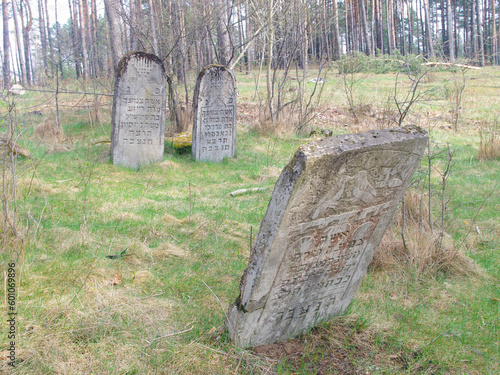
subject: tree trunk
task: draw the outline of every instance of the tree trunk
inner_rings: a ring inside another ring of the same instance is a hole
[[[368,25],[366,12],[365,7],[365,0],[359,0],[360,9],[361,15],[362,27],[364,43],[364,51],[366,55],[372,55],[371,41],[370,38],[368,31]]]
[[[250,38],[251,32],[251,21],[249,13],[250,12],[249,1],[250,0],[245,0],[245,23],[246,39],[247,37],[246,43],[252,43],[254,42],[247,39]],[[252,61],[253,60],[253,56],[251,48],[247,48],[247,49],[245,53],[246,75],[250,74]]]
[[[375,38],[375,46],[378,51],[383,54],[384,53],[383,32],[383,9],[382,11],[380,0],[373,0],[374,4],[374,14],[375,26],[374,30]]]
[[[226,66],[229,65],[230,61],[232,58],[231,48],[229,34],[229,30],[227,12],[224,0],[216,0],[215,5],[215,16],[217,20],[217,39],[219,63]]]
[[[427,48],[428,57],[433,58],[434,58],[434,51],[432,39],[431,23],[430,16],[430,11],[429,0],[424,0],[425,23],[425,36]]]
[[[485,66],[485,53],[484,48],[483,29],[481,19],[481,15],[480,2],[479,0],[475,0],[476,12],[476,20],[478,45],[478,55],[477,55],[480,66]]]
[[[151,47],[150,49],[154,55],[158,53],[158,45],[156,31],[156,24],[154,14],[155,16],[153,0],[148,0],[149,14],[150,27],[151,35],[150,45]]]
[[[391,54],[393,50],[395,45],[394,39],[393,20],[394,22],[393,13],[393,2],[392,0],[388,0],[387,2],[386,13],[387,21],[388,43],[388,53]]]
[[[268,24],[267,47],[267,63],[266,80],[267,96],[268,106],[270,113],[271,121],[274,122],[273,97],[273,83],[271,79],[271,73],[273,57],[274,39],[273,11],[274,0],[269,0],[267,6],[268,4]]]
[[[80,16],[82,52],[83,55],[84,79],[94,75],[95,71],[94,65],[95,59],[91,52],[92,48],[90,44],[90,38],[89,15],[88,4],[87,0],[78,0],[80,7]]]
[[[13,15],[15,30],[15,36],[16,40],[18,57],[21,74],[21,82],[24,86],[25,85],[27,81],[25,65],[25,62],[22,56],[23,56],[22,49],[22,43],[19,28],[17,16],[17,5],[16,0],[12,0],[12,7]]]
[[[119,62],[124,54],[124,50],[122,42],[121,27],[121,20],[119,12],[118,5],[115,0],[104,0],[106,16],[108,21],[111,49],[111,53],[113,64],[114,70],[116,71]]]
[[[44,70],[47,70],[48,66],[47,51],[47,38],[45,16],[44,5],[44,1],[42,0],[38,0],[39,22],[39,26],[40,38],[42,53],[42,60],[43,62]]]
[[[57,50],[57,63],[59,68],[58,69],[61,75],[61,78],[64,78],[64,73],[62,64],[61,49],[61,45],[60,30],[58,20],[58,11],[57,0],[54,1],[55,5],[54,10],[55,16],[56,30]]]
[[[51,76],[53,75],[54,67],[54,63],[52,53],[53,55],[53,48],[51,32],[48,5],[48,0],[45,0],[45,11],[46,15],[45,16],[47,31],[48,53],[48,61],[49,75]],[[57,8],[57,0],[55,0],[55,8]]]
[[[333,60],[339,60],[341,56],[341,45],[340,41],[339,22],[338,9],[337,4],[337,0],[332,0],[332,11],[333,33],[333,51],[332,56]]]
[[[9,90],[11,85],[10,68],[10,49],[9,26],[9,16],[7,7],[8,3],[7,0],[2,0],[3,29],[3,53],[4,57],[3,64],[3,79],[4,89]]]
[[[21,19],[23,30],[24,54],[26,70],[27,84],[31,86],[32,80],[31,58],[30,45],[30,33],[32,25],[32,19],[31,8],[29,2],[21,0],[20,5],[20,11]],[[26,12],[26,26],[24,23],[24,12]]]
[[[453,16],[453,1],[451,0],[447,0],[447,6],[446,4],[447,10],[446,9],[447,19],[447,30],[448,32],[447,37],[448,35],[447,41],[449,48],[449,58],[452,63],[455,59],[455,42],[454,37]]]
[[[409,25],[408,46],[408,52],[413,55],[414,48],[413,44],[414,34],[414,13],[413,8],[414,2],[410,0],[411,1],[406,1],[408,9],[409,9]]]
[[[491,4],[491,8],[492,30],[492,61],[493,65],[499,65],[498,47],[497,30],[496,25],[496,15],[495,4],[495,0],[490,0]]]
[[[177,48],[175,50],[173,58],[173,66],[177,79],[179,83],[185,83],[185,30],[184,15],[179,0],[172,0],[172,23],[175,34],[175,44],[177,44]]]
[[[98,20],[97,11],[97,0],[91,0],[90,7],[91,11],[90,20],[90,46],[92,55],[95,60],[94,65],[94,76],[99,76],[103,72],[104,68],[103,64],[102,55],[100,52],[98,43],[100,40],[100,36]]]
[[[70,11],[71,23],[72,26],[71,31],[71,37],[72,41],[75,67],[76,78],[79,79],[81,76],[80,53],[79,44],[77,39],[78,37],[78,12],[76,6],[73,2],[75,0],[68,0],[69,7]]]

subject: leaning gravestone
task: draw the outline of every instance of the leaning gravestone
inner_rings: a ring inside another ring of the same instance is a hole
[[[263,345],[286,339],[302,333],[319,322],[346,311],[364,276],[377,248],[418,165],[428,140],[427,133],[416,126],[328,138],[302,146],[282,172],[275,187],[249,260],[249,265],[240,282],[240,295],[235,304],[230,307],[226,324],[235,344],[244,347]]]
[[[199,74],[195,88],[194,99],[192,154],[196,161],[220,162],[227,157],[234,157],[235,153],[236,133],[236,99],[237,91],[235,78],[233,72],[224,66],[218,65],[209,65]]]
[[[143,165],[163,160],[164,150],[165,117],[166,107],[166,75],[164,67],[161,61],[157,56],[142,52],[132,52],[124,56],[118,66],[115,84],[112,118],[111,153],[112,164],[132,168],[137,168]]]

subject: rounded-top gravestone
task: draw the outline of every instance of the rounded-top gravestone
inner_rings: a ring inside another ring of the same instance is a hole
[[[164,67],[161,61],[157,56],[142,52],[131,52],[123,57],[118,66],[115,84],[112,117],[111,156],[113,164],[131,168],[138,168],[143,165],[163,160],[164,150],[165,117],[166,107],[166,75]]]
[[[199,74],[195,89],[193,104],[193,132],[192,155],[196,161],[220,162],[227,157],[234,157],[235,153],[236,133],[236,99],[237,91],[235,78],[233,72],[225,66],[219,65],[209,65]]]

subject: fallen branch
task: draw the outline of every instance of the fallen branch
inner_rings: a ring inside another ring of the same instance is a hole
[[[146,341],[148,343],[147,347],[149,347],[156,341],[158,341],[162,339],[163,338],[169,337],[177,335],[191,331],[194,327],[193,325],[191,328],[187,329],[177,332],[172,333],[158,337],[152,340],[151,342],[147,340],[143,340]]]
[[[8,138],[6,135],[0,135],[0,149],[3,149],[9,153],[9,154],[20,155],[26,158],[30,158],[31,156],[30,152],[29,151],[18,144],[13,140]]]
[[[455,66],[460,68],[469,69],[474,69],[478,70],[482,68],[479,67],[461,64],[454,63],[440,62],[426,62],[428,63],[424,63],[420,64],[423,65],[432,67],[440,65],[443,65],[448,67]]]
[[[230,196],[234,197],[237,196],[242,195],[246,193],[250,193],[262,191],[267,190],[267,187],[256,187],[258,188],[240,189],[239,189],[230,193]]]

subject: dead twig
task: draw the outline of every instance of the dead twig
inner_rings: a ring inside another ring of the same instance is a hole
[[[257,188],[239,189],[230,193],[230,196],[234,197],[248,193],[258,192],[267,190],[267,187],[255,187]]]
[[[202,282],[210,291],[214,296],[218,302],[227,320],[227,314],[226,314],[224,306],[218,297],[210,287],[206,284],[204,280],[202,280]]]
[[[152,340],[151,342],[147,340],[144,340],[148,343],[147,347],[149,347],[155,342],[167,337],[169,337],[177,335],[191,331],[194,327],[195,326],[192,326],[188,329],[187,329],[177,332],[171,333],[166,335],[160,336]]]

